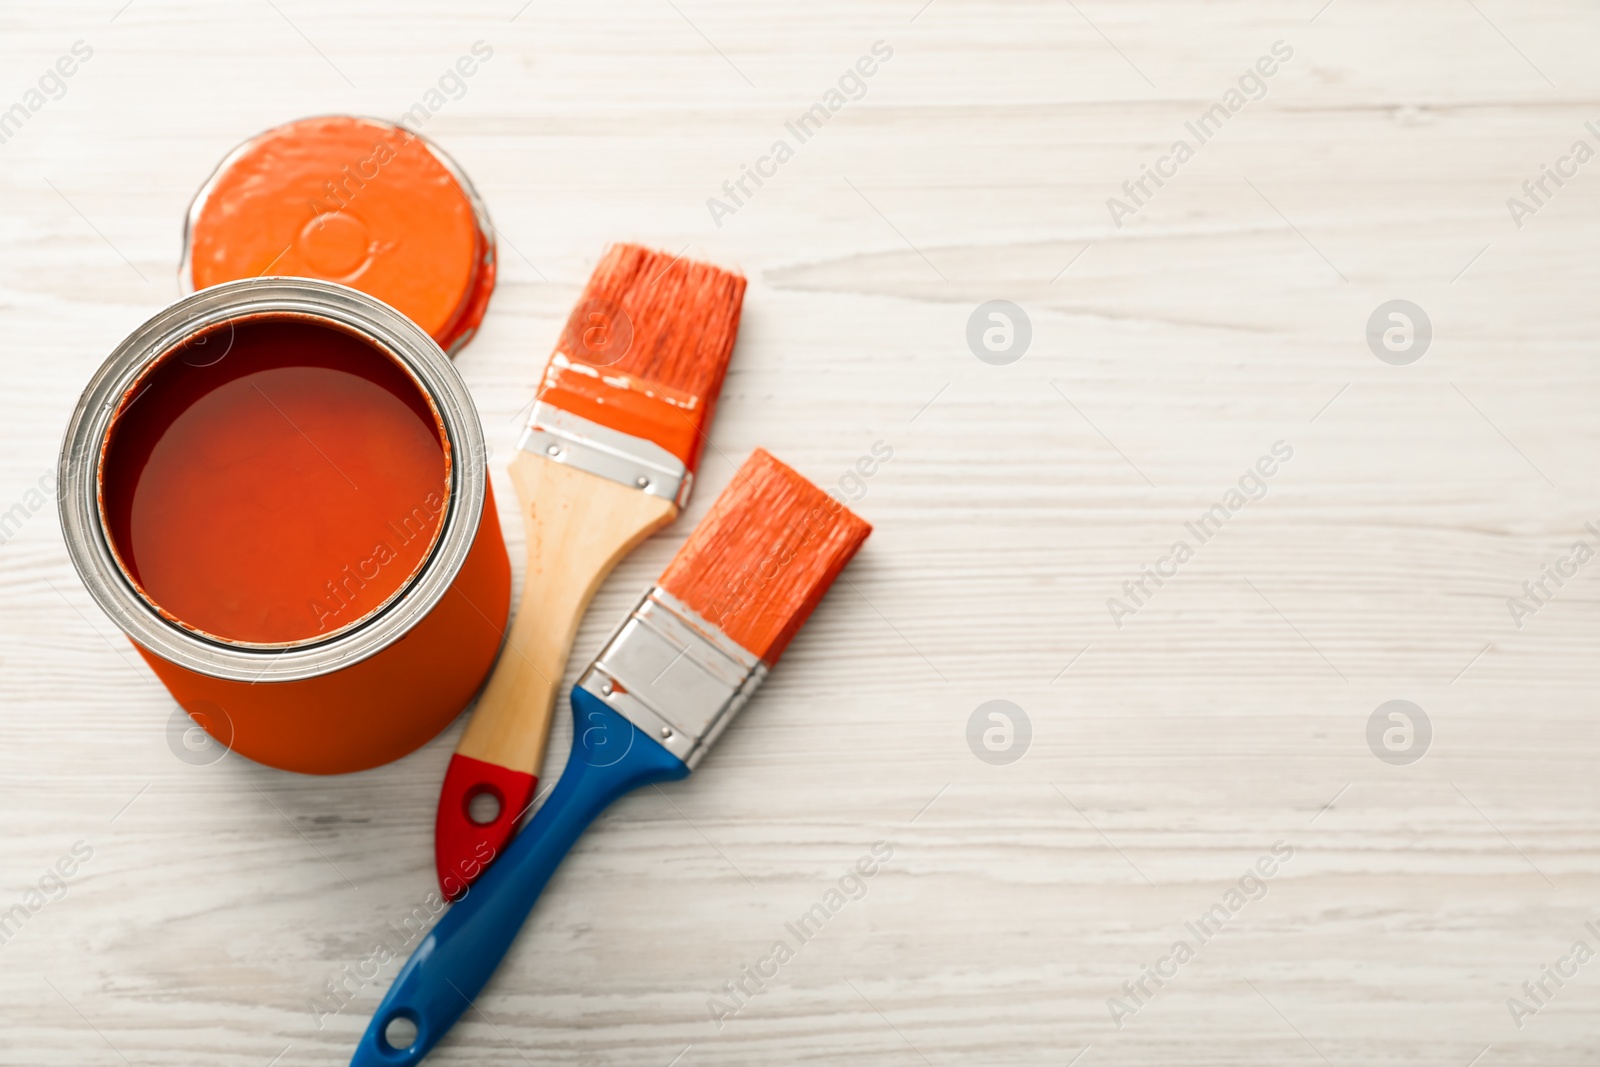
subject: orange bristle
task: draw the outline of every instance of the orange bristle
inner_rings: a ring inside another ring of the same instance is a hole
[[[578,306],[590,300],[608,303],[629,317],[633,342],[619,360],[605,365],[608,373],[621,373],[645,378],[704,399],[714,398],[720,391],[738,329],[746,278],[707,264],[671,256],[636,245],[620,244],[612,246],[594,269]],[[576,325],[581,330],[586,324],[569,322],[563,338],[564,350],[581,358],[581,347],[565,347]]]
[[[765,451],[758,449],[739,471],[665,571],[658,584],[743,647],[770,665],[774,664],[836,578],[871,532],[870,525]]]
[[[731,271],[632,245],[612,245],[595,269],[564,328],[556,350],[571,366],[553,358],[540,391],[540,399],[622,432],[649,439],[679,456],[691,469],[696,465],[706,428],[721,389],[736,338],[747,280]]]

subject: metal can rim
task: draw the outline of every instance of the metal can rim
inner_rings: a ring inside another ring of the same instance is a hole
[[[321,676],[369,658],[401,639],[439,603],[469,556],[481,521],[488,481],[484,436],[470,393],[456,368],[432,337],[397,310],[367,294],[337,283],[294,277],[267,277],[222,283],[184,297],[150,318],[117,346],[88,383],[75,408],[64,439],[58,467],[61,526],[72,563],[96,603],[138,646],[176,665],[214,677],[247,682],[282,682]],[[252,648],[213,642],[165,619],[131,585],[113,556],[101,519],[97,496],[100,450],[123,396],[149,364],[192,335],[234,319],[275,314],[300,315],[327,320],[361,335],[393,354],[422,386],[440,416],[451,453],[450,505],[433,552],[402,593],[361,625],[323,641],[287,648]]]

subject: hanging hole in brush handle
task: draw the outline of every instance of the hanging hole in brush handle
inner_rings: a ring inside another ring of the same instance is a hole
[[[489,786],[481,790],[470,794],[467,798],[467,816],[475,825],[489,825],[497,821],[504,807],[503,800],[498,791]]]
[[[420,1032],[416,1019],[404,1010],[394,1014],[389,1020],[382,1035],[385,1050],[391,1053],[403,1053],[411,1049],[417,1042]]]
[[[618,797],[649,783],[683,778],[690,772],[683,762],[588,692],[573,690],[574,745],[563,774],[543,806],[469,890],[447,910],[406,962],[375,1014],[351,1062],[351,1067],[408,1067],[421,1061],[479,995],[502,960],[557,866],[589,823]],[[409,1020],[417,1031],[409,1047],[398,1046],[389,1037],[398,1020]]]

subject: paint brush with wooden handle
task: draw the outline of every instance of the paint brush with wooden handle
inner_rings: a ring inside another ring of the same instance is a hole
[[[556,697],[577,627],[593,594],[621,557],[677,516],[687,497],[735,340],[746,279],[719,268],[630,245],[616,245],[598,263],[550,359],[510,472],[519,497],[527,540],[526,573],[520,603],[503,651],[453,756],[443,784],[436,821],[436,868],[446,898],[456,899],[504,847],[533,798]],[[473,802],[486,793],[498,807],[494,818],[479,822],[472,814]]]
[[[565,770],[548,800],[472,891],[449,909],[418,945],[380,1004],[351,1061],[351,1067],[409,1067],[421,1061],[480,994],[509,949],[555,869],[590,822],[614,800],[643,785],[687,777],[750,697],[872,530],[867,523],[770,455],[758,449],[719,498],[653,588],[640,600],[572,690],[574,742]]]

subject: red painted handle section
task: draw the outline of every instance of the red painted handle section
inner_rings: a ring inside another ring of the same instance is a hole
[[[442,787],[436,822],[436,870],[445,899],[457,900],[499,854],[514,835],[517,823],[533,800],[538,776],[458,754],[453,755]],[[498,815],[487,824],[473,821],[469,809],[473,799],[484,792],[494,796],[499,803]]]

